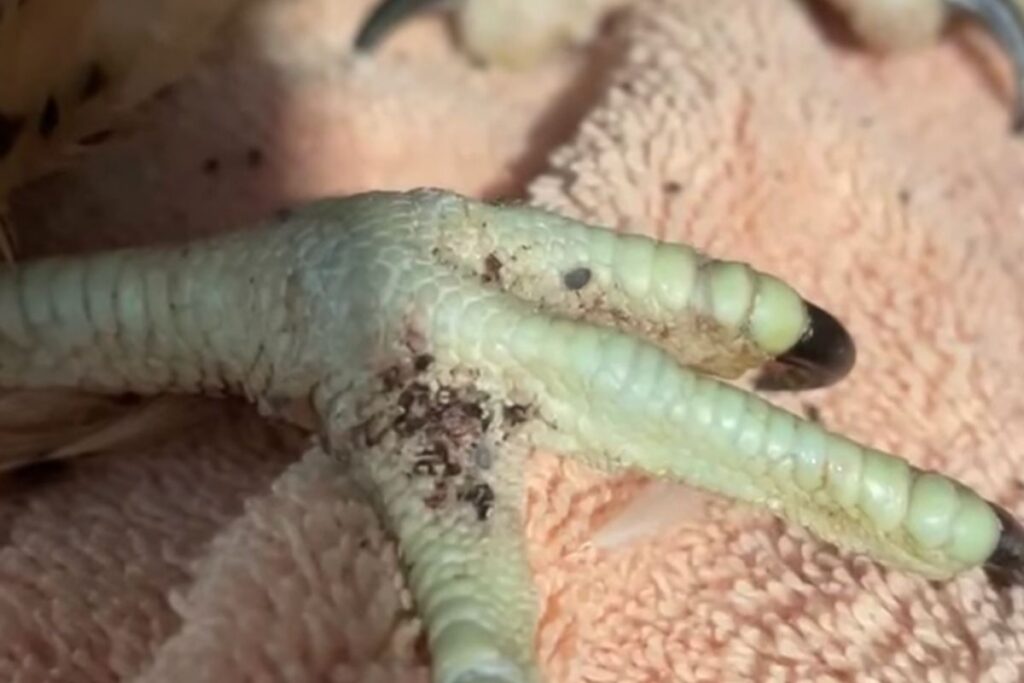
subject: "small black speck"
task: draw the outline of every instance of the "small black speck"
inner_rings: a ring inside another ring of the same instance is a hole
[[[493,253],[487,255],[484,261],[484,273],[483,278],[484,282],[494,282],[500,280],[500,272],[503,264],[499,258]]]
[[[46,101],[42,112],[40,116],[38,129],[40,134],[44,139],[48,139],[52,134],[58,125],[60,120],[60,114],[58,106],[54,98],[51,95]]]
[[[484,414],[483,408],[477,403],[463,403],[461,406],[462,412],[471,419],[478,421],[482,421]]]
[[[416,461],[413,465],[412,471],[415,476],[434,476],[436,473],[435,465],[439,464],[432,460],[426,459]]]
[[[507,426],[514,427],[526,421],[528,412],[526,406],[519,404],[508,404],[503,407],[503,418]]]
[[[55,460],[47,460],[43,459],[23,466],[8,473],[9,481],[20,490],[41,488],[58,483],[67,479],[74,468],[70,461],[61,459]]]
[[[572,291],[580,290],[588,284],[591,279],[592,273],[590,269],[585,267],[578,267],[567,272],[563,277],[563,282],[566,288]]]
[[[407,410],[414,402],[421,401],[429,394],[429,388],[425,385],[419,382],[415,382],[406,388],[399,397],[398,401],[400,406]]]
[[[202,167],[203,172],[208,175],[213,175],[219,172],[220,166],[220,162],[217,158],[211,157],[204,160]]]
[[[142,396],[133,392],[128,392],[115,397],[115,402],[124,406],[132,406],[141,404],[143,400]]]
[[[475,485],[460,496],[464,500],[472,505],[476,512],[478,521],[484,521],[489,517],[494,501],[494,493],[490,486],[485,483],[480,483]]]
[[[445,501],[448,494],[443,480],[435,480],[434,490],[423,499],[423,503],[430,509],[438,509]]]
[[[400,378],[399,369],[396,367],[390,367],[381,374],[381,379],[383,387],[386,391],[392,391],[400,386]]]
[[[804,403],[803,406],[804,413],[807,419],[815,423],[820,424],[822,423],[821,413],[819,408],[815,405],[810,403]]]
[[[663,191],[669,194],[676,194],[682,191],[683,187],[681,183],[677,181],[671,180],[673,181],[668,181],[663,184]]]
[[[173,83],[160,87],[152,96],[153,101],[164,101],[173,96],[177,86]]]
[[[87,70],[86,74],[80,94],[80,100],[84,102],[98,95],[106,88],[109,79],[106,73],[98,63],[92,63]]]
[[[249,168],[256,168],[262,165],[264,160],[264,155],[261,149],[255,147],[247,149],[246,156],[246,163]]]
[[[430,445],[429,452],[433,454],[443,461],[447,461],[449,454],[449,449],[442,441],[436,441]]]
[[[100,144],[111,138],[113,134],[113,131],[109,129],[101,129],[101,130],[85,135],[78,140],[78,143],[84,146],[91,146]]]
[[[910,202],[912,198],[912,192],[907,188],[901,188],[898,193],[898,199],[902,205],[907,206]]]
[[[14,143],[24,124],[24,119],[8,116],[0,113],[0,160],[10,152],[14,145]]]

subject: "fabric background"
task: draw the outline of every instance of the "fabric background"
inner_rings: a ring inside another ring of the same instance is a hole
[[[610,23],[598,44],[526,74],[480,70],[458,55],[441,20],[427,17],[405,26],[370,60],[347,56],[349,41],[370,0],[265,0],[252,6],[199,72],[138,114],[129,133],[67,173],[27,188],[14,199],[24,252],[38,254],[180,239],[240,226],[273,210],[325,193],[435,185],[486,197],[525,197],[572,215],[691,244],[779,275],[847,323],[859,346],[858,366],[837,388],[777,399],[797,412],[813,404],[828,427],[959,479],[1024,516],[1024,393],[1023,142],[1008,136],[1009,69],[993,42],[971,26],[958,26],[936,46],[884,61],[857,48],[839,25],[796,0],[644,0]],[[392,545],[328,459],[286,429],[262,423],[243,407],[227,404],[218,415],[149,450],[82,459],[45,477],[6,479],[0,510],[0,679],[23,683],[42,681],[426,681],[425,656]],[[1016,681],[1024,676],[1024,590],[996,593],[978,571],[940,586],[848,556],[765,514],[677,487],[660,487],[639,531],[601,526],[643,489],[638,477],[607,478],[540,452],[530,462],[528,534],[544,612],[537,647],[552,682],[764,681]]]

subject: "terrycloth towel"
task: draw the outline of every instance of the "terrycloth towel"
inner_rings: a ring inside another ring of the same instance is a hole
[[[640,0],[592,49],[525,74],[479,72],[453,51],[440,21],[425,19],[406,26],[372,59],[351,60],[345,50],[369,0],[269,0],[254,7],[203,70],[142,113],[134,134],[65,176],[29,188],[15,202],[26,251],[38,253],[179,238],[231,227],[298,200],[324,193],[436,185],[483,196],[524,196],[572,215],[673,239],[779,274],[847,323],[860,348],[856,371],[836,388],[777,399],[794,410],[815,410],[829,427],[960,479],[1023,516],[1024,354],[1024,146],[1008,135],[1009,69],[990,38],[961,26],[937,46],[885,61],[855,48],[840,27],[795,0]],[[424,652],[390,542],[323,453],[235,406],[152,450],[84,459],[42,481],[10,480],[0,501],[0,679],[7,681],[425,681]],[[530,462],[528,534],[544,612],[537,648],[553,682],[757,681],[1016,681],[1024,677],[1024,590],[996,593],[978,571],[944,584],[925,581],[842,553],[761,512],[675,487],[653,492],[658,525],[650,529],[651,510],[602,526],[644,489],[637,477],[607,478],[540,452]]]

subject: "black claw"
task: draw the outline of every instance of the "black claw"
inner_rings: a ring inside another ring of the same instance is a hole
[[[1024,527],[1006,510],[1000,506],[990,502],[989,504],[997,514],[1002,525],[1002,530],[996,547],[985,563],[984,568],[991,582],[998,588],[1005,588],[1016,585],[1024,585]]]
[[[357,34],[354,43],[355,49],[361,51],[370,51],[391,31],[403,21],[418,13],[445,3],[449,0],[381,0],[364,21]]]
[[[810,322],[804,334],[793,347],[764,366],[755,383],[755,387],[760,390],[777,391],[781,390],[794,391],[821,388],[834,384],[846,376],[855,364],[856,348],[851,336],[838,320],[826,311],[807,301]]]
[[[1012,131],[1017,134],[1024,132],[1024,18],[1013,0],[946,0],[949,6],[967,13],[978,19],[993,35],[1008,54],[1012,62],[1017,86],[1012,117]]]

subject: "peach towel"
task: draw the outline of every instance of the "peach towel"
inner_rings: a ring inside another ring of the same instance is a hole
[[[859,345],[859,364],[851,377],[834,389],[778,399],[796,411],[812,403],[830,428],[955,476],[1022,516],[1024,454],[1024,241],[1021,142],[1008,136],[1009,71],[993,42],[971,27],[961,27],[934,48],[884,61],[850,46],[843,29],[794,0],[644,0],[610,24],[600,43],[527,74],[479,71],[452,50],[442,23],[427,17],[402,28],[373,59],[352,60],[345,51],[369,0],[264,0],[252,6],[202,70],[141,113],[131,134],[68,173],[25,189],[14,201],[25,251],[35,254],[195,236],[240,224],[298,200],[324,193],[434,185],[488,197],[523,196],[573,215],[681,241],[780,275],[847,322]],[[11,478],[0,499],[0,679],[14,683],[105,681],[425,681],[424,653],[390,542],[328,461],[285,430],[267,426],[234,405],[210,421],[151,450],[84,459],[43,482]],[[689,681],[1015,681],[1024,678],[1024,589],[997,595],[978,571],[942,586],[888,570],[831,548],[759,512],[677,488],[679,510],[658,506],[661,524],[626,542],[600,526],[641,489],[636,477],[608,478],[539,453],[530,464],[528,534],[544,605],[537,648],[553,683]]]

